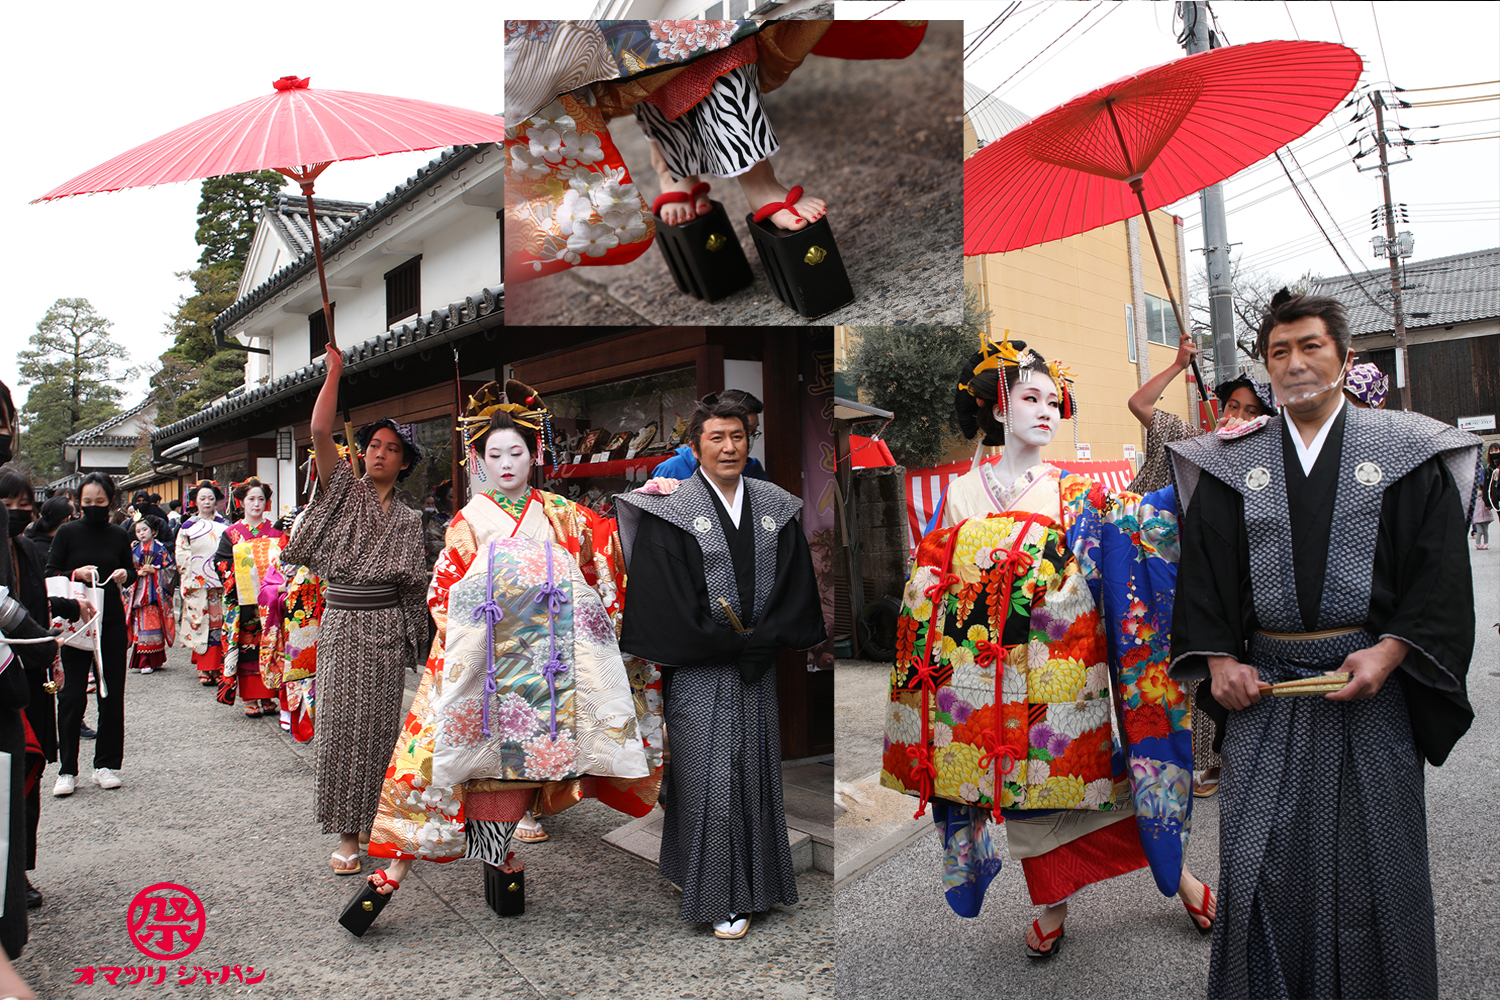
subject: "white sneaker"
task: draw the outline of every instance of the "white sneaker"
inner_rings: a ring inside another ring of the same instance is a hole
[[[732,913],[727,920],[713,923],[715,938],[726,940],[735,940],[743,938],[748,932],[749,915],[742,916]]]
[[[93,774],[93,779],[101,788],[110,789],[121,787],[122,783],[121,779],[111,769],[105,768],[96,768]]]
[[[73,794],[76,789],[76,776],[68,774],[60,774],[57,779],[53,791],[54,796],[61,797]]]
[[[148,675],[154,673],[154,668],[147,666],[139,669],[139,673],[143,675]]]

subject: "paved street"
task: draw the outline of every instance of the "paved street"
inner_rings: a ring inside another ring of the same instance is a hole
[[[939,839],[929,832],[882,864],[837,890],[839,1000],[973,996],[1027,998],[1202,997],[1212,939],[1197,935],[1177,898],[1163,899],[1144,870],[1085,889],[1068,913],[1066,945],[1054,960],[1034,964],[1023,955],[1023,933],[1036,911],[1028,904],[1020,865],[1008,862],[988,891],[981,915],[969,921],[953,915],[941,892],[942,859]],[[1441,996],[1455,999],[1500,996],[1500,874],[1496,874],[1492,801],[1500,772],[1500,639],[1492,623],[1500,619],[1500,549],[1471,553],[1478,611],[1478,639],[1468,685],[1477,720],[1443,768],[1427,768],[1428,833],[1435,900]],[[1196,799],[1189,866],[1203,881],[1217,885],[1218,799]],[[840,723],[840,780],[846,752],[860,759]],[[864,737],[879,752],[879,712]]]
[[[677,920],[680,898],[651,864],[602,844],[600,838],[627,818],[590,802],[547,821],[551,842],[518,848],[526,867],[527,914],[501,919],[484,905],[481,867],[475,863],[419,864],[363,940],[336,925],[337,914],[359,889],[359,879],[333,876],[326,859],[336,842],[313,822],[311,745],[297,744],[270,718],[252,720],[213,702],[179,650],[164,673],[128,676],[124,788],[105,792],[90,782],[92,744],[85,740],[78,793],[65,800],[50,796],[56,765],[44,775],[39,861],[31,880],[45,894],[45,907],[32,913],[30,944],[16,966],[42,998],[182,997],[369,998],[399,996],[500,998],[609,997],[832,997],[832,877],[816,870],[799,873],[800,903],[756,920],[744,942],[716,942],[704,926]],[[182,884],[200,896],[208,911],[203,943],[184,961],[163,963],[138,953],[126,931],[126,906],[139,890],[162,880]],[[213,970],[239,965],[267,975],[258,985],[178,983],[182,964]],[[136,977],[128,972],[112,987],[101,972],[94,986],[74,985],[79,966],[140,968],[151,965],[150,985],[125,986]],[[164,985],[153,984],[163,964],[171,971]]]

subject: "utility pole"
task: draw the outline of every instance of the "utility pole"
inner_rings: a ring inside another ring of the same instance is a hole
[[[1392,297],[1392,309],[1396,344],[1395,361],[1397,384],[1400,390],[1402,410],[1411,411],[1411,405],[1405,323],[1402,303],[1398,243],[1396,229],[1396,210],[1392,199],[1387,152],[1388,139],[1385,130],[1383,115],[1385,104],[1383,94],[1377,89],[1370,92],[1376,122],[1375,141],[1378,151],[1384,198],[1384,208]]]
[[[1237,347],[1234,328],[1233,292],[1230,275],[1230,249],[1222,188],[1218,183],[1203,190],[1200,195],[1208,285],[1211,336],[1214,350],[1214,384],[1234,377],[1237,373]],[[1189,54],[1208,51],[1221,45],[1219,39],[1210,32],[1208,2],[1184,2],[1179,4],[1184,24],[1183,33],[1178,39]],[[1212,386],[1204,386],[1199,388],[1205,398],[1212,397]]]

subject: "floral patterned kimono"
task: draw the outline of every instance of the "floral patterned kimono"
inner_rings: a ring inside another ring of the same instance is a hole
[[[523,503],[512,502],[493,490],[474,497],[452,521],[428,592],[428,602],[438,630],[418,691],[388,766],[369,846],[370,856],[448,861],[468,857],[503,863],[516,822],[533,801],[542,813],[556,813],[587,797],[596,797],[609,806],[633,816],[643,816],[654,806],[660,785],[662,757],[662,705],[660,672],[652,665],[626,656],[639,733],[644,743],[650,775],[639,779],[596,777],[538,783],[474,779],[454,788],[431,785],[436,716],[433,704],[442,685],[450,589],[463,578],[481,551],[493,540],[520,537],[552,542],[572,554],[589,585],[598,593],[618,636],[620,610],[623,606],[622,560],[615,523],[559,496],[534,489]]]
[[[174,564],[173,555],[162,543],[154,539],[144,546],[137,541],[131,547],[138,574],[136,582],[126,594],[129,610],[128,620],[129,632],[128,640],[132,649],[130,667],[137,669],[148,667],[154,669],[161,667],[166,661],[166,648],[175,643],[175,628],[170,599],[162,585],[162,577]],[[154,567],[156,572],[147,572],[147,567]]]
[[[888,706],[882,784],[931,802],[946,845],[944,882],[949,905],[962,916],[976,916],[1002,858],[988,823],[1004,821],[1011,856],[1020,860],[1034,904],[1054,905],[1086,885],[1149,865],[1163,895],[1176,893],[1190,826],[1192,761],[1187,698],[1166,673],[1177,556],[1175,505],[1171,489],[1148,495],[1114,493],[1048,465],[1035,466],[1008,488],[997,482],[991,465],[980,465],[952,484],[945,499],[942,526],[922,539],[904,597]]]
[[[240,696],[248,700],[269,700],[277,697],[277,690],[263,684],[260,667],[264,609],[260,597],[261,583],[268,570],[277,563],[286,534],[267,519],[252,527],[242,520],[230,525],[224,532],[216,553],[216,563],[227,599],[224,617],[224,671],[235,674]]]
[[[228,526],[220,520],[208,521],[192,518],[183,524],[177,535],[175,557],[179,572],[182,597],[182,627],[180,633],[181,644],[192,649],[192,659],[201,676],[216,681],[222,669],[223,586],[214,561],[220,538]]]

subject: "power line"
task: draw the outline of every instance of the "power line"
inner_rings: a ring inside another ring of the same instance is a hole
[[[1043,15],[1050,8],[1051,0],[1037,4],[1031,17],[1006,34],[995,38],[987,50],[973,59],[964,61],[966,68],[971,68],[992,54],[999,50],[1004,43],[1015,38],[1027,27]]]
[[[1463,84],[1417,88],[1398,88],[1401,92],[1408,93],[1434,91],[1439,90],[1458,89],[1481,86],[1487,86],[1496,84],[1500,84],[1500,80]]]
[[[1083,16],[1008,77],[995,87],[983,96],[988,97],[993,95],[1044,54],[1081,23],[1098,8],[1102,0],[1098,1],[1095,5],[1085,12]],[[978,101],[976,104],[967,109],[965,113],[971,113],[978,105]]]
[[[1102,16],[1086,28],[1055,53],[1017,81],[1017,86],[1039,71],[1053,59],[1058,57],[1090,31],[1099,25],[1115,11],[1124,5],[1117,2],[1109,5]]]
[[[1281,157],[1279,151],[1274,154],[1304,209],[1322,233],[1325,240],[1338,258],[1345,271],[1370,301],[1384,313],[1390,314],[1390,311],[1373,296],[1356,277],[1336,245],[1331,239],[1311,208]]]
[[[1329,1],[1329,5],[1336,27],[1340,39],[1340,43],[1344,45],[1344,40],[1337,16],[1336,5],[1330,0]]]

